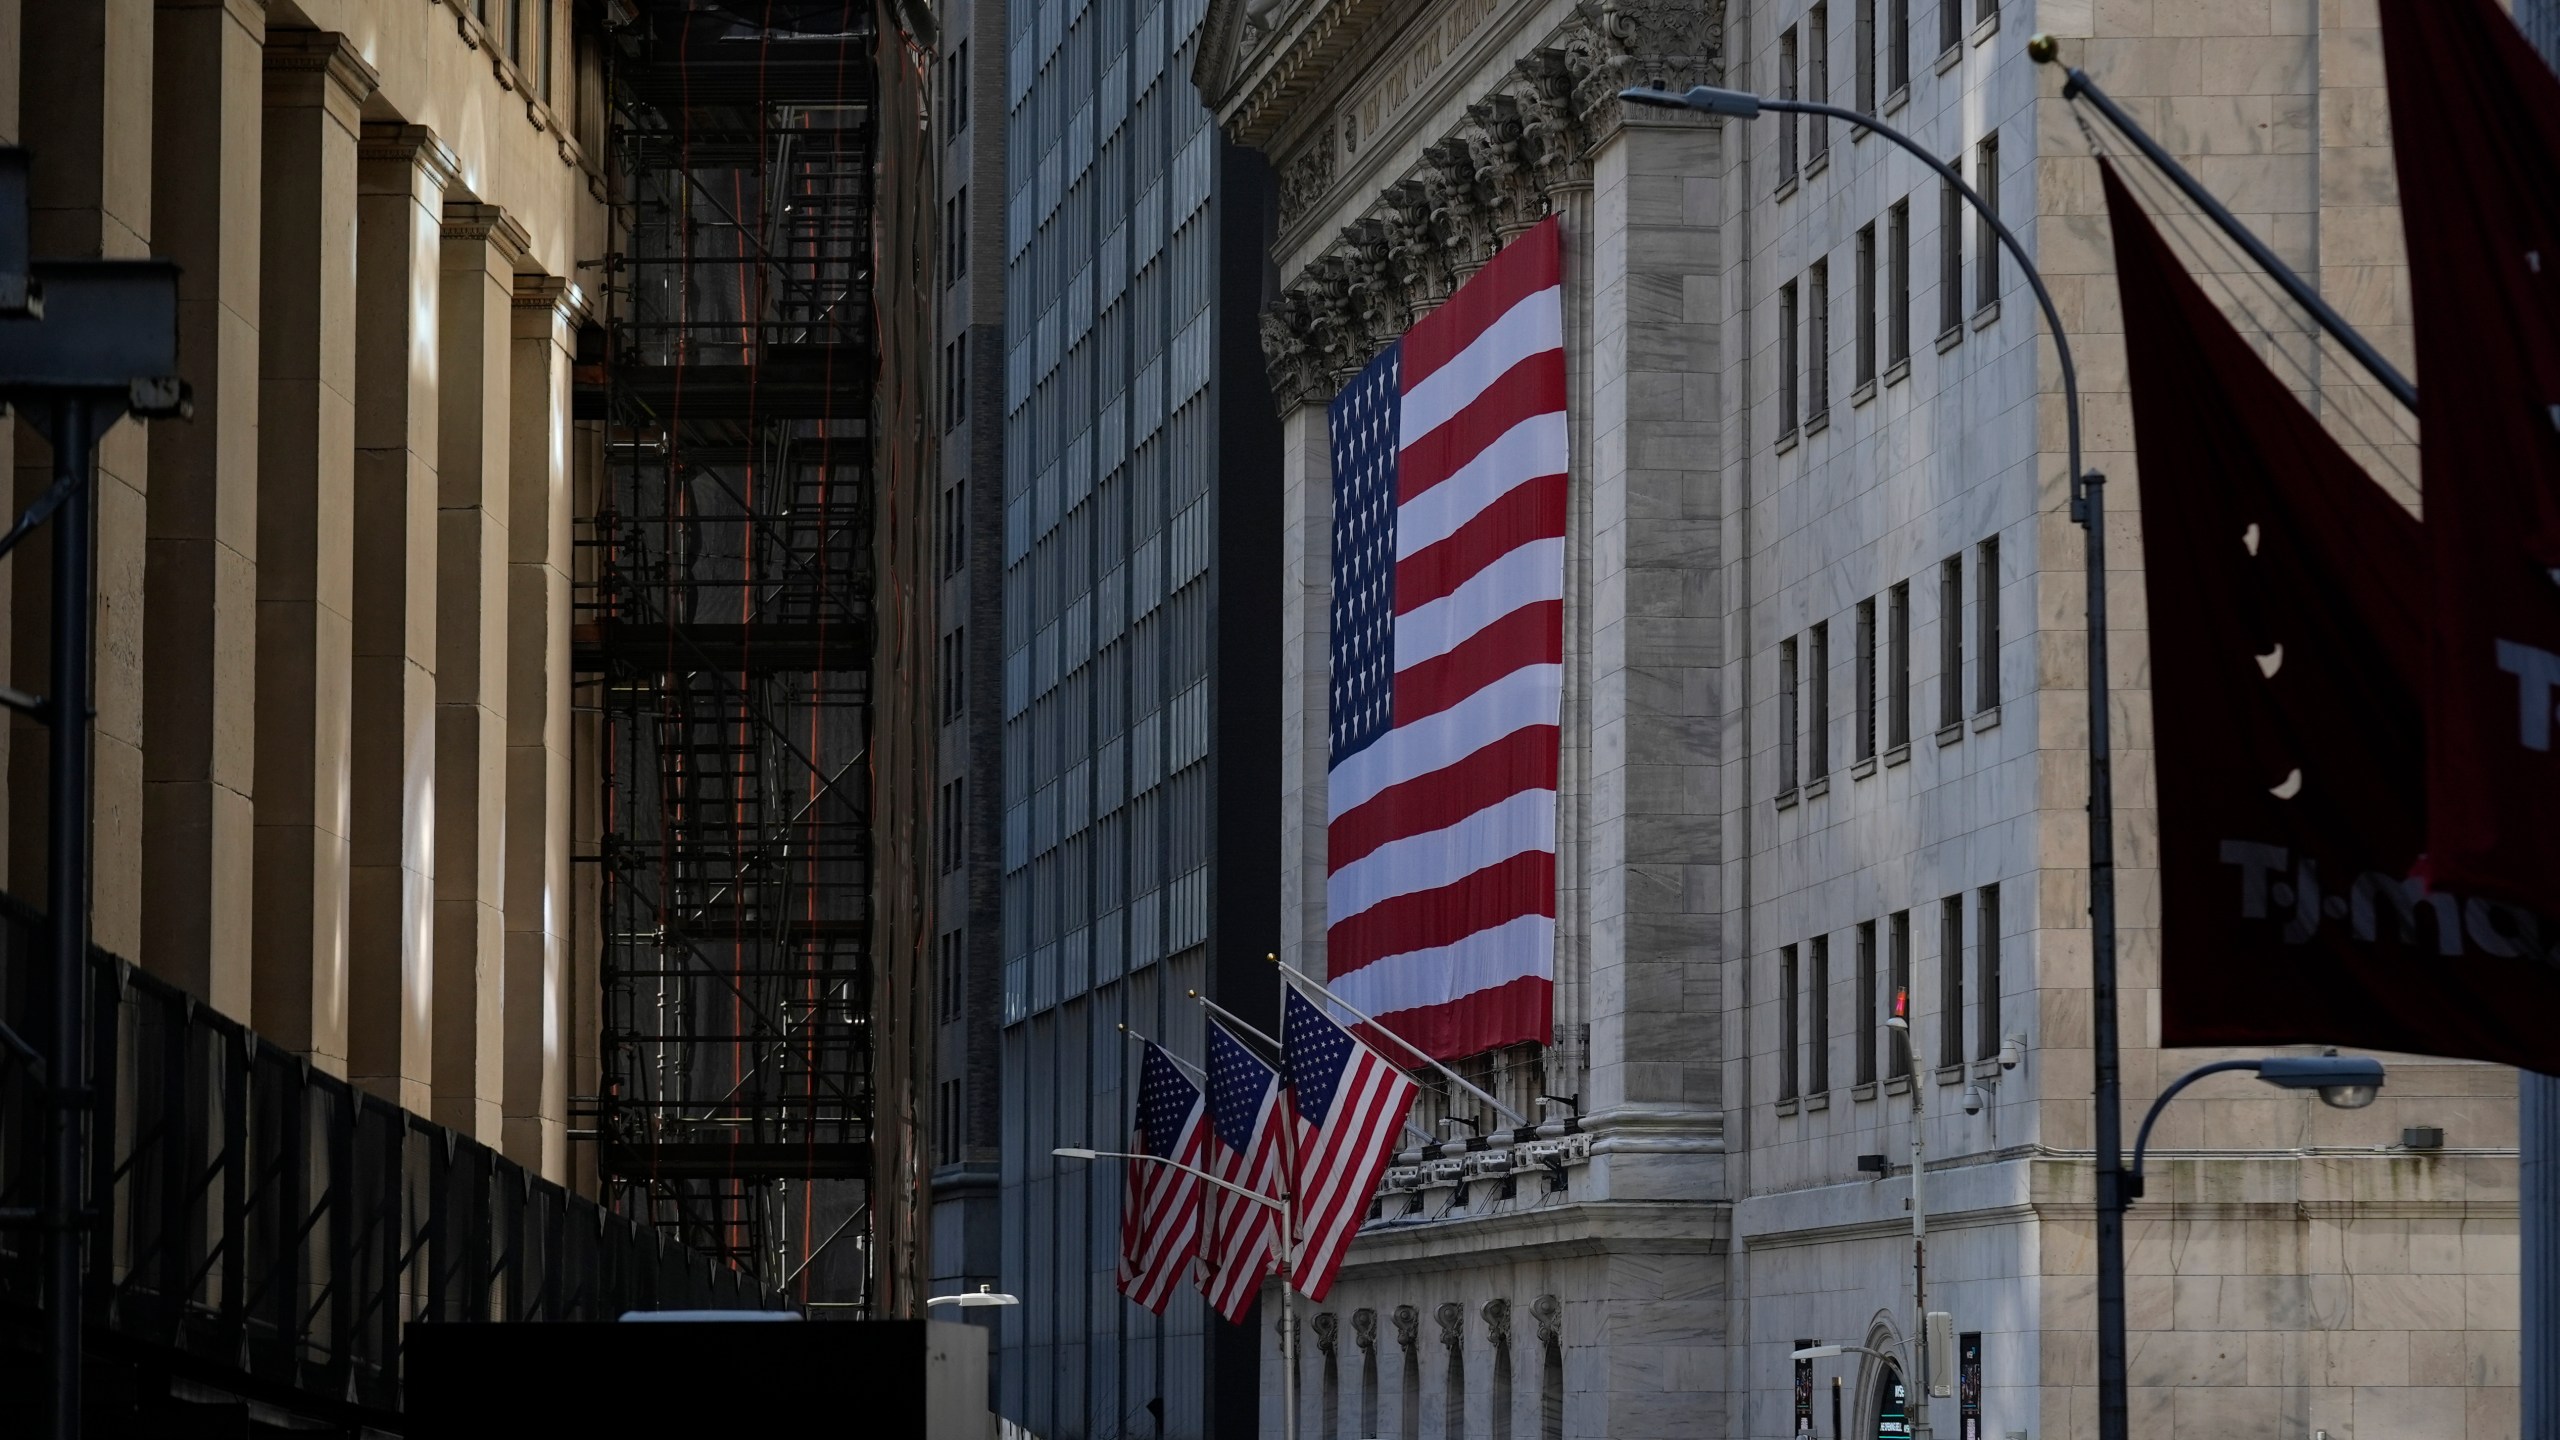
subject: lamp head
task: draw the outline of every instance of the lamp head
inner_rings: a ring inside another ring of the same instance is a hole
[[[1629,87],[1619,92],[1619,98],[1626,103],[1659,108],[1692,110],[1708,114],[1754,120],[1761,112],[1762,101],[1755,93],[1701,85],[1679,92],[1646,87]]]
[[[1056,1147],[1052,1152],[1055,1157],[1089,1161],[1098,1158],[1098,1152],[1090,1148],[1076,1147]]]
[[[1791,1352],[1790,1360],[1805,1361],[1836,1357],[1843,1353],[1843,1346],[1836,1344],[1821,1344],[1798,1349]]]
[[[2258,1079],[2282,1089],[2317,1089],[2323,1102],[2333,1108],[2358,1109],[2372,1104],[2386,1077],[2384,1065],[2371,1057],[2343,1057],[2332,1053],[2319,1056],[2271,1057],[2258,1063]]]

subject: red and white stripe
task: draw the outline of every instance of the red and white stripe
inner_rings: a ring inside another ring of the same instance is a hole
[[[1258,1296],[1261,1280],[1271,1270],[1279,1239],[1279,1210],[1214,1187],[1206,1187],[1210,1229],[1203,1253],[1211,1263],[1204,1274],[1204,1294],[1214,1308],[1231,1322],[1240,1323]],[[1228,1149],[1212,1127],[1208,1130],[1209,1172],[1257,1194],[1278,1197],[1282,1193],[1281,1128],[1282,1088],[1272,1084],[1255,1124],[1253,1144],[1244,1153]]]
[[[1160,1315],[1198,1252],[1203,1186],[1198,1177],[1149,1158],[1126,1161],[1118,1289],[1131,1300]],[[1205,1148],[1205,1107],[1196,1106],[1182,1128],[1171,1158],[1183,1165],[1200,1167]],[[1135,1131],[1130,1151],[1144,1153],[1144,1131]]]
[[[1552,218],[1519,238],[1402,339],[1396,486],[1392,728],[1330,771],[1327,981],[1340,997],[1431,1054],[1451,1058],[1510,1043],[1551,1039],[1556,825],[1568,453],[1560,233]]]
[[[1292,1186],[1296,1252],[1291,1265],[1291,1283],[1311,1300],[1322,1302],[1364,1220],[1419,1086],[1409,1075],[1354,1038],[1352,1056],[1342,1071],[1334,1101],[1323,1125],[1309,1125],[1293,1107],[1293,1159],[1298,1170]]]

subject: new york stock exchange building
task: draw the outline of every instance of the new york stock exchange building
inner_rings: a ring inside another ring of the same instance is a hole
[[[1361,388],[1422,405],[1415,346],[1460,369],[1473,353],[1415,330],[1519,245],[1551,247],[1562,321],[1561,587],[1538,658],[1555,666],[1551,831],[1501,850],[1552,853],[1551,937],[1530,964],[1547,1014],[1452,1063],[1475,1089],[1432,1079],[1331,1293],[1294,1303],[1297,1375],[1284,1376],[1276,1283],[1263,1291],[1263,1434],[1279,1436],[1287,1384],[1305,1437],[1773,1437],[2096,1433],[2080,533],[2064,514],[2061,384],[2024,283],[1929,171],[1873,134],[1810,122],[1720,120],[1622,105],[1622,86],[1718,84],[1823,98],[1885,116],[1964,172],[2038,255],[2078,347],[2096,463],[2125,515],[2135,480],[2106,228],[2089,151],[2023,44],[2039,28],[2193,154],[2368,333],[2406,347],[2394,306],[2397,227],[2369,13],[2347,6],[2031,5],[2029,0],[1213,0],[1191,76],[1228,139],[1265,155],[1281,189],[1261,341],[1284,432],[1282,959],[1345,986],[1346,907],[1472,861],[1459,834],[1397,876],[1343,857],[1344,695],[1358,695],[1361,638],[1336,629],[1385,605],[1412,646],[1428,599],[1341,593],[1365,531]],[[2394,1056],[2380,1102],[2351,1112],[2237,1079],[2204,1084],[2166,1112],[2128,1238],[2133,1426],[2137,1434],[2480,1437],[2515,1433],[2517,1321],[2513,1072]],[[2140,572],[2127,531],[2115,630],[2126,1091],[2134,1120],[2168,1079],[2214,1055],[2158,1048],[2156,890]],[[1915,1275],[1913,1155],[1925,1155],[1925,1270]],[[1925,1329],[1943,1394],[1907,1370]]]

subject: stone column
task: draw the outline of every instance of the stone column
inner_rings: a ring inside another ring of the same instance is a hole
[[[504,1149],[511,1158],[555,1181],[568,1179],[567,1110],[571,1015],[566,976],[571,885],[571,686],[570,659],[573,445],[569,391],[576,330],[585,313],[584,296],[572,283],[545,275],[515,277],[511,367],[507,603],[506,837],[504,970],[506,1030]]]
[[[42,57],[22,70],[23,141],[30,151],[32,253],[57,257],[141,258],[150,254],[154,73],[152,0],[86,0],[82,3],[24,5],[19,56]],[[96,497],[92,925],[96,944],[129,957],[141,952],[144,593],[148,441],[143,424],[122,422],[99,443]],[[13,889],[24,896],[43,893],[46,754],[40,727],[30,727],[11,748]],[[42,545],[26,545],[10,557],[16,590],[14,668],[20,688],[43,694],[47,685],[50,569]],[[25,425],[15,453],[19,507],[50,484],[51,450]]]
[[[153,425],[148,434],[154,484],[148,507],[144,714],[149,746],[144,759],[143,861],[151,878],[150,903],[141,910],[141,963],[236,1019],[250,1017],[252,897],[261,209],[264,0],[158,0],[152,178],[156,252],[180,262],[180,366],[194,387],[195,413],[190,423]]]
[[[350,707],[353,598],[353,455],[356,382],[356,202],[360,109],[378,78],[343,36],[331,32],[275,31],[266,43],[260,287],[258,473],[256,492],[257,603],[252,1024],[264,1035],[336,1075],[347,1068]]]
[[[354,631],[349,1022],[351,1078],[413,1111],[428,1113],[432,1097],[436,614],[440,265],[444,191],[457,172],[453,154],[424,126],[367,122],[359,143],[358,189]]]
[[[1720,615],[1716,389],[1716,232],[1719,132],[1693,121],[1629,114],[1593,149],[1588,444],[1590,637],[1589,916],[1591,1091],[1585,1107],[1603,1122],[1626,1131],[1594,1176],[1612,1198],[1700,1198],[1717,1193],[1715,1111],[1720,1100],[1717,1046],[1699,1044],[1721,1025],[1719,919],[1720,801],[1717,675]]]
[[[513,268],[530,243],[524,228],[498,206],[448,199],[443,208],[438,389],[435,686],[434,1119],[460,1133],[493,1145],[498,1141],[503,1083],[502,891],[506,846],[505,789],[508,517],[510,481]]]

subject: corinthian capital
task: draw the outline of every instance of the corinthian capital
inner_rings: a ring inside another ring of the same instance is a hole
[[[1545,196],[1525,134],[1521,104],[1512,96],[1498,93],[1485,96],[1469,107],[1468,143],[1475,161],[1480,190],[1490,203],[1493,223],[1498,237],[1504,241],[1534,225],[1546,212]]]
[[[1487,198],[1483,195],[1474,151],[1465,139],[1452,137],[1434,145],[1424,153],[1421,178],[1431,198],[1433,225],[1439,236],[1454,283],[1464,280],[1492,256],[1497,239]]]
[[[1591,184],[1587,154],[1588,140],[1576,93],[1592,64],[1588,47],[1579,50],[1541,49],[1521,59],[1515,67],[1524,84],[1517,98],[1521,116],[1523,144],[1552,207],[1559,192]]]
[[[1643,85],[1676,90],[1720,82],[1723,75],[1724,0],[1576,0],[1576,12],[1588,31],[1579,43],[1588,45],[1592,66],[1578,84],[1577,107],[1594,142],[1623,124],[1623,113],[1615,95],[1625,87]]]
[[[1284,292],[1259,320],[1267,373],[1277,409],[1283,414],[1300,406],[1319,402],[1324,397],[1327,374],[1321,353],[1314,338],[1311,307],[1307,295],[1294,289]]]

